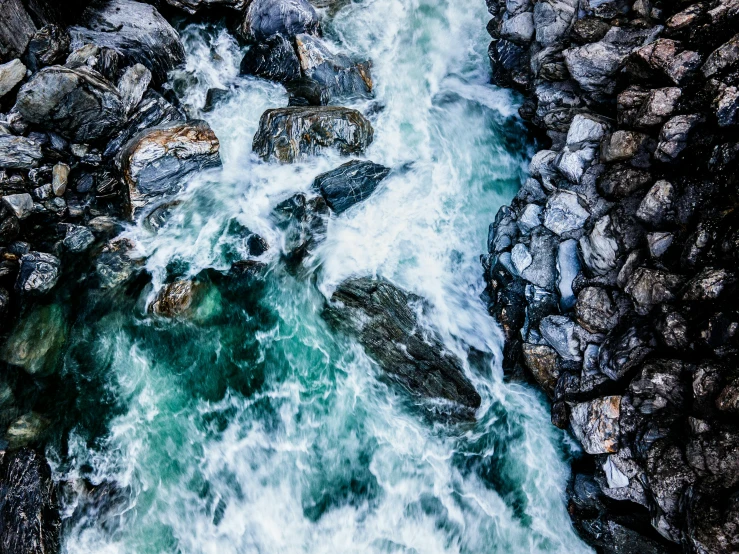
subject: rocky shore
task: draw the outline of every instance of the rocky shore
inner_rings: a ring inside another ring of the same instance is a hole
[[[575,462],[568,508],[581,535],[601,552],[665,552],[726,553],[739,551],[739,386],[737,382],[739,230],[737,179],[739,145],[739,4],[734,0],[690,1],[630,0],[489,0],[493,83],[520,91],[526,97],[519,113],[529,124],[541,147],[530,163],[529,175],[513,202],[500,210],[490,228],[487,256],[483,257],[489,312],[500,322],[505,334],[504,368],[512,375],[523,375],[539,384],[551,399],[553,425],[573,431],[585,454]]]

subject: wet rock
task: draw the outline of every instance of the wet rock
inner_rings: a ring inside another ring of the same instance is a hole
[[[112,240],[105,246],[95,262],[95,266],[101,288],[113,288],[129,280],[142,264],[143,260],[136,252],[135,245],[127,239]]]
[[[590,234],[585,236],[580,239],[579,244],[582,255],[583,262],[593,275],[606,275],[617,267],[617,261],[619,253],[619,245],[616,239],[610,215],[605,215],[596,222]]]
[[[315,80],[302,77],[284,84],[289,96],[289,106],[320,106],[327,105],[331,99],[328,90]]]
[[[273,160],[285,163],[290,163],[307,158],[329,148],[334,148],[344,155],[357,154],[363,152],[372,141],[374,132],[370,122],[358,111],[347,108],[332,106],[320,107],[292,107],[267,110],[262,116],[253,144],[253,150],[263,159],[267,161]]]
[[[64,318],[61,308],[55,304],[38,307],[21,319],[8,339],[4,351],[3,360],[10,364],[21,367],[33,375],[49,375],[55,368],[63,345],[66,339],[66,332]]]
[[[584,104],[577,89],[577,85],[569,81],[550,83],[546,82],[537,84],[534,92],[537,102],[535,121],[539,121],[548,129],[560,132],[567,132],[574,117],[581,111]]]
[[[552,315],[544,318],[541,322],[539,328],[542,337],[560,356],[566,360],[578,361],[582,360],[581,344],[577,325],[571,320],[565,316]]]
[[[142,64],[150,70],[156,83],[166,82],[168,72],[185,62],[185,51],[178,34],[153,6],[131,0],[105,0],[93,4],[84,11],[79,21],[79,25],[69,28],[72,39],[72,48],[76,49],[86,44],[93,44],[101,48],[108,48],[118,53],[124,65]]]
[[[49,426],[50,422],[36,413],[31,412],[23,415],[11,423],[5,433],[5,438],[10,449],[16,449],[37,444],[42,440]]]
[[[570,422],[574,433],[587,453],[592,454],[614,453],[619,451],[619,421],[621,396],[608,396],[594,400],[574,405],[571,410]]]
[[[699,4],[695,4],[691,6],[667,19],[665,26],[671,30],[676,31],[684,29],[695,23],[704,12],[705,6]]]
[[[665,232],[654,232],[647,235],[648,248],[651,256],[656,259],[663,257],[667,252],[674,241],[675,236],[671,233]]]
[[[98,73],[83,68],[71,69],[59,66],[53,66],[41,70],[19,90],[16,108],[25,120],[61,134],[65,137],[79,143],[85,143],[109,137],[122,127],[125,119],[125,110],[118,90],[105,80]]]
[[[676,350],[687,348],[690,341],[687,321],[684,316],[678,312],[669,309],[657,323],[657,330],[663,343],[668,347]]]
[[[120,152],[118,160],[125,181],[128,197],[128,214],[131,218],[147,206],[174,193],[182,186],[184,177],[194,172],[220,166],[219,141],[208,124],[200,119],[187,122],[166,124],[145,130],[133,137]]]
[[[549,197],[544,212],[544,219],[543,224],[554,233],[561,236],[580,230],[591,214],[583,205],[584,203],[577,194],[567,191],[558,191]]]
[[[469,417],[479,407],[481,399],[465,375],[461,362],[455,355],[445,349],[440,337],[434,330],[421,328],[416,312],[423,302],[419,297],[405,292],[386,281],[367,278],[357,278],[342,282],[332,296],[331,303],[324,313],[329,321],[356,335],[367,352],[390,377],[418,396],[451,403],[451,411],[460,410]]]
[[[529,249],[532,257],[532,262],[521,273],[521,277],[533,284],[541,288],[548,290],[554,290],[556,281],[556,261],[558,241],[556,237],[543,227],[538,227],[532,231]]]
[[[611,25],[601,19],[593,17],[581,17],[573,24],[570,35],[574,41],[583,44],[596,42],[601,40],[611,28]]]
[[[707,79],[718,75],[727,70],[736,67],[739,62],[739,35],[735,35],[732,39],[715,50],[709,55],[701,70],[703,74]]]
[[[30,137],[16,136],[9,134],[0,134],[0,168],[17,169],[29,169],[37,167],[40,163],[44,156],[42,149],[42,142],[36,138]]]
[[[560,305],[563,310],[568,310],[574,306],[576,300],[572,288],[574,280],[580,271],[581,267],[578,252],[577,241],[571,239],[563,241],[559,244],[557,255],[557,269],[559,277],[557,285],[560,296]]]
[[[95,241],[95,237],[93,234],[87,227],[78,225],[67,224],[65,236],[62,242],[65,248],[69,251],[75,253],[80,253],[86,251]]]
[[[677,85],[683,84],[700,66],[702,60],[700,55],[696,52],[683,50],[678,42],[664,38],[660,38],[655,41],[634,51],[630,60],[630,73],[635,76],[648,79],[662,79],[667,78]]]
[[[603,493],[614,500],[628,500],[644,506],[649,506],[646,493],[642,484],[646,478],[640,464],[635,461],[630,449],[626,447],[620,449],[617,453],[608,455],[601,467],[605,476],[605,483],[599,480]]]
[[[16,59],[4,64],[0,64],[0,99],[17,86],[25,77],[26,73],[26,66],[18,59]]]
[[[136,64],[127,68],[121,77],[118,83],[118,89],[121,96],[125,114],[128,117],[137,106],[142,99],[152,79],[152,74],[143,64]]]
[[[517,243],[512,249],[510,253],[511,264],[515,270],[516,274],[520,276],[533,262],[533,258],[528,248],[523,243]]]
[[[683,280],[678,276],[656,269],[642,267],[635,270],[625,287],[625,292],[631,296],[634,302],[636,311],[644,316],[656,305],[675,300],[677,292]]]
[[[44,67],[62,62],[66,57],[69,51],[71,40],[67,31],[55,24],[50,24],[41,28],[35,33],[28,46],[25,59],[31,71],[36,72]]]
[[[648,159],[649,153],[644,151],[649,149],[650,137],[644,134],[630,131],[619,130],[615,132],[602,143],[600,161],[606,163],[625,161],[631,160],[632,165],[634,165],[634,158],[646,152],[648,167]]]
[[[318,35],[320,27],[320,22],[317,12],[306,0],[253,0],[248,6],[241,24],[238,29],[239,34],[247,41],[262,42],[278,34],[290,39],[299,34],[309,34]]]
[[[16,287],[19,292],[27,294],[40,295],[49,292],[56,284],[59,277],[60,269],[60,260],[53,255],[46,253],[32,251],[21,256],[20,268],[16,282]]]
[[[197,295],[202,286],[191,280],[178,280],[165,286],[157,295],[156,300],[151,304],[149,311],[157,315],[170,318],[175,317],[184,316],[191,312]]]
[[[652,183],[652,175],[647,171],[637,169],[621,164],[613,164],[603,175],[599,182],[598,186],[606,198],[615,199],[628,197]]]
[[[661,180],[654,184],[642,201],[636,213],[637,218],[654,228],[658,228],[674,220],[674,210],[673,206],[675,201],[676,195],[675,187],[669,181]]]
[[[671,118],[663,127],[659,136],[659,142],[655,154],[655,158],[663,162],[673,162],[687,146],[691,136],[694,131],[704,120],[703,116],[696,114],[691,115],[681,115]]]
[[[650,330],[641,324],[637,324],[620,331],[611,332],[602,345],[599,352],[599,364],[601,372],[610,379],[617,381],[623,377],[642,362],[655,348],[654,338]]]
[[[24,219],[32,213],[33,207],[33,201],[30,195],[26,193],[22,193],[20,194],[16,194],[6,195],[2,197],[2,201],[5,207],[18,219]]]
[[[578,4],[578,0],[544,0],[535,4],[534,9],[534,23],[536,30],[536,40],[543,46],[549,46],[554,44],[565,38],[568,33],[574,18]]]
[[[543,202],[547,199],[547,196],[538,180],[533,178],[527,178],[519,190],[516,197],[521,203],[529,205],[534,204],[539,204]]]
[[[500,32],[501,38],[505,39],[517,44],[528,44],[533,39],[535,31],[533,13],[529,12],[523,12],[503,21]]]
[[[551,397],[554,395],[554,390],[560,375],[560,370],[556,351],[548,346],[544,345],[537,345],[525,343],[522,347],[522,354],[524,362],[534,378],[546,393]]]
[[[499,86],[507,86],[522,89],[528,86],[530,80],[529,71],[529,65],[530,57],[526,48],[516,44],[507,40],[496,40],[490,43],[488,54],[491,62],[492,72],[492,82]]]
[[[716,116],[720,127],[728,127],[739,123],[739,89],[736,87],[725,87],[718,96],[715,101],[716,107]]]
[[[638,412],[645,415],[650,415],[660,411],[660,417],[664,418],[668,417],[673,419],[679,416],[683,409],[688,393],[683,376],[686,371],[685,364],[678,360],[655,360],[645,364],[641,372],[632,381],[629,385],[629,391],[631,395],[631,403]]]
[[[535,228],[542,225],[542,219],[543,209],[540,205],[534,204],[527,204],[518,216],[517,223],[520,230],[523,235],[528,235]]]
[[[252,46],[247,52],[242,60],[240,68],[241,74],[252,75],[279,82],[286,82],[301,78],[301,71],[300,62],[291,42],[282,35],[278,34]]]
[[[220,7],[232,9],[241,12],[247,3],[247,0],[164,0],[171,6],[183,10],[190,14],[194,14],[212,8]]]
[[[5,0],[2,5],[2,16],[0,19],[0,61],[8,61],[20,57],[23,53],[36,30],[34,23],[23,4],[20,0]]]
[[[58,551],[61,525],[54,484],[49,466],[43,456],[30,449],[25,448],[16,452],[5,454],[0,470],[0,496],[4,500],[0,508],[0,526],[3,530],[0,540],[0,549],[9,554],[46,554]]]
[[[616,304],[605,289],[594,287],[587,287],[579,292],[577,300],[576,309],[577,320],[584,328],[592,333],[606,333],[618,326],[620,318],[620,311]]]
[[[337,215],[342,213],[354,205],[368,198],[391,170],[381,165],[368,161],[353,160],[331,171],[317,176],[314,182],[314,188],[320,192],[328,205]]]
[[[52,172],[52,190],[55,196],[62,197],[66,191],[70,172],[70,168],[67,164],[59,163],[54,166]]]
[[[327,220],[329,213],[328,207],[323,197],[308,198],[302,194],[296,194],[276,206],[273,215],[277,225],[284,233],[284,248],[288,264],[292,266],[298,265],[312,250],[315,246],[325,238],[327,227]]]
[[[685,292],[682,297],[684,301],[691,302],[703,302],[716,300],[724,294],[732,291],[737,283],[737,279],[735,275],[723,269],[706,268],[687,283]]]
[[[615,83],[614,76],[621,66],[626,54],[622,49],[604,40],[594,43],[590,43],[583,46],[567,49],[563,53],[568,70],[572,77],[580,86],[585,91],[599,97],[612,94],[615,90]]]

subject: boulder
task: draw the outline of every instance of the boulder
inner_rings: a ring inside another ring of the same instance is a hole
[[[118,83],[118,88],[123,104],[126,117],[128,117],[138,105],[141,101],[152,79],[152,74],[143,64],[136,64],[127,68],[121,77]]]
[[[674,220],[674,205],[676,198],[676,193],[675,188],[669,181],[661,180],[654,184],[640,204],[636,214],[637,218],[654,228],[658,228],[663,225],[667,224]]]
[[[291,107],[267,110],[261,117],[258,130],[254,138],[253,149],[263,160],[287,163],[299,161],[318,154],[325,149],[334,148],[344,155],[357,154],[363,152],[373,140],[373,129],[369,121],[357,110],[333,106]]]
[[[14,194],[2,196],[2,203],[17,219],[21,220],[31,215],[33,208],[33,198],[27,193],[20,193],[18,194]]]
[[[522,354],[524,363],[540,387],[551,397],[553,397],[556,384],[560,374],[560,370],[557,352],[549,346],[524,343],[522,347]]]
[[[559,236],[570,234],[581,229],[590,216],[590,213],[587,208],[583,206],[584,203],[577,194],[569,191],[557,191],[549,197],[544,212],[544,226]]]
[[[602,454],[619,452],[619,421],[621,396],[608,396],[591,401],[575,404],[571,410],[570,422],[574,433],[588,454]]]
[[[639,366],[643,361],[654,349],[656,345],[654,338],[650,329],[641,324],[635,324],[625,329],[611,331],[601,346],[599,352],[598,361],[601,373],[615,381],[619,380],[629,373],[632,369]]]
[[[242,60],[240,67],[241,74],[255,76],[279,82],[287,82],[301,78],[301,69],[300,62],[291,42],[283,36],[279,34],[252,45],[249,49]]]
[[[530,79],[529,67],[530,59],[528,48],[514,43],[507,40],[501,39],[492,41],[487,52],[490,59],[492,71],[492,83],[500,86],[524,89],[528,86]]]
[[[167,81],[167,73],[185,62],[185,51],[178,34],[153,6],[131,0],[102,0],[91,5],[83,12],[78,25],[70,28],[72,50],[87,44],[93,44],[101,48],[108,48],[118,53],[124,65],[143,64],[151,71],[154,81],[161,84]]]
[[[524,12],[517,15],[514,15],[504,20],[501,26],[500,33],[501,38],[505,39],[517,44],[526,44],[530,43],[534,36],[535,32],[534,21],[534,17],[532,12]]]
[[[700,302],[713,301],[725,294],[733,292],[737,281],[736,275],[724,269],[717,269],[708,267],[702,271],[687,283],[682,299],[687,302]]]
[[[66,138],[78,143],[86,143],[109,137],[123,126],[125,119],[125,108],[118,90],[105,80],[96,72],[83,68],[74,69],[58,66],[53,66],[43,69],[33,76],[19,91],[16,106],[18,111],[25,120],[62,135]]]
[[[34,23],[21,0],[4,0],[0,7],[0,62],[7,62],[22,55],[36,30]]]
[[[149,308],[150,312],[160,316],[169,318],[185,316],[191,312],[196,298],[203,286],[191,280],[179,280],[168,284],[158,293],[156,298]]]
[[[330,100],[329,91],[319,83],[312,79],[301,77],[301,78],[285,83],[284,84],[289,96],[289,106],[323,106],[328,104]]]
[[[599,480],[603,493],[610,498],[621,501],[626,500],[648,507],[648,502],[644,485],[645,476],[642,467],[634,458],[630,449],[626,447],[621,449],[616,453],[606,456],[601,468],[605,477],[605,482]],[[641,549],[635,552],[642,552]]]
[[[44,67],[62,62],[68,55],[71,42],[71,39],[66,29],[54,24],[50,24],[43,27],[36,32],[30,42],[24,59],[32,72],[36,72]]]
[[[650,136],[633,131],[619,130],[612,134],[602,143],[600,161],[606,163],[625,161],[630,161],[631,165],[635,165],[634,157],[642,156],[649,148]],[[647,167],[649,153],[646,152],[647,160]]]
[[[595,17],[581,17],[575,21],[572,27],[570,35],[575,42],[582,44],[593,43],[601,40],[611,28],[610,24],[603,20]]]
[[[195,14],[202,10],[206,10],[212,8],[226,8],[241,12],[243,11],[247,3],[247,0],[165,0],[168,5],[182,10],[190,14]]]
[[[599,276],[605,275],[617,267],[619,252],[619,245],[615,235],[610,215],[605,215],[596,221],[590,234],[585,236],[580,239],[579,244],[583,261],[585,265],[593,275]]]
[[[288,265],[294,267],[301,263],[314,247],[324,239],[326,234],[329,211],[325,200],[320,196],[308,199],[304,194],[296,194],[276,206],[273,215],[277,225],[284,233],[284,250]]]
[[[122,149],[117,160],[122,172],[128,196],[128,214],[131,218],[151,203],[165,198],[177,192],[183,184],[183,178],[194,172],[220,166],[219,141],[210,127],[205,121],[194,120],[186,122],[167,124],[144,130],[133,137]]]
[[[739,88],[733,86],[728,87],[724,87],[715,100],[716,116],[720,127],[727,127],[739,124]]]
[[[587,44],[583,46],[568,49],[563,52],[568,71],[572,77],[584,91],[593,94],[597,98],[613,94],[616,84],[614,77],[620,68],[626,55],[624,51],[615,45],[611,44],[604,39],[598,42]]]
[[[570,239],[561,242],[558,247],[557,258],[558,284],[557,284],[560,297],[560,305],[563,310],[568,310],[574,306],[575,302],[575,297],[572,286],[575,279],[580,272],[581,268],[577,245],[577,241]]]
[[[533,258],[527,246],[521,243],[517,243],[511,250],[510,255],[510,260],[516,274],[520,276],[533,262]]]
[[[46,376],[52,373],[56,367],[61,351],[66,339],[66,329],[63,312],[57,304],[39,306],[21,319],[8,339],[4,349],[3,360],[8,363],[22,368],[31,375]]]
[[[20,292],[25,294],[40,295],[49,292],[56,284],[58,280],[60,272],[60,260],[51,254],[32,251],[21,256],[20,268],[16,282],[16,289]]]
[[[728,69],[734,69],[739,62],[739,33],[730,40],[715,50],[709,55],[701,69],[704,77],[711,78],[720,75]]]
[[[354,205],[368,198],[390,171],[390,169],[378,164],[368,161],[353,160],[335,169],[317,176],[314,182],[314,187],[323,197],[328,205],[337,215],[342,213]]]
[[[536,3],[534,7],[534,23],[536,30],[536,41],[543,46],[549,46],[558,43],[567,36],[575,16],[579,4],[578,0],[543,0]]]
[[[4,64],[0,64],[0,99],[16,87],[26,76],[26,66],[18,59],[16,59]]]
[[[244,18],[237,31],[245,40],[255,42],[262,42],[278,34],[292,40],[297,34],[319,34],[320,28],[320,19],[313,6],[305,0],[251,0],[244,14]]]
[[[43,144],[37,137],[26,137],[7,134],[0,134],[0,168],[15,169],[29,169],[37,167],[44,156],[42,149]]]
[[[579,292],[575,309],[578,323],[591,333],[607,333],[618,326],[620,319],[620,310],[610,295],[605,289],[596,287],[585,287]]]
[[[628,197],[651,184],[653,180],[650,172],[644,170],[631,167],[621,163],[615,163],[608,168],[606,172],[602,175],[598,183],[598,187],[604,196],[609,199],[616,199]]]
[[[528,235],[535,228],[542,224],[542,219],[543,209],[541,205],[531,203],[526,205],[517,218],[517,222],[519,229],[523,235]]]
[[[87,227],[79,225],[66,224],[66,230],[64,238],[62,242],[65,248],[72,253],[80,253],[86,251],[95,241],[95,237],[93,234]]]
[[[693,132],[704,120],[704,116],[697,114],[690,115],[679,115],[672,118],[665,124],[660,132],[658,145],[655,154],[655,158],[663,162],[673,162],[687,146]]]
[[[532,231],[529,249],[532,259],[531,263],[521,272],[521,277],[540,288],[554,291],[556,284],[556,279],[557,275],[556,268],[557,246],[559,242],[556,236],[543,227],[537,227]]]
[[[143,263],[142,259],[135,251],[135,245],[127,239],[118,239],[110,242],[105,246],[95,262],[95,267],[99,282],[101,288],[108,289],[113,288],[128,281],[136,272]]]
[[[440,336],[433,330],[422,327],[417,315],[417,310],[422,304],[422,299],[398,288],[386,281],[364,277],[351,279],[340,284],[331,297],[331,302],[324,312],[324,316],[333,324],[356,336],[367,352],[387,375],[402,385],[415,396],[449,403],[452,411],[471,417],[480,405],[482,399],[464,373],[462,362],[452,353],[445,349]]]
[[[633,272],[624,289],[632,298],[637,312],[643,315],[648,314],[654,306],[675,300],[678,289],[682,283],[682,279],[676,275],[670,274],[662,270],[640,267]]]
[[[578,327],[572,320],[565,316],[555,315],[551,315],[542,319],[539,328],[542,337],[564,360],[578,361],[582,360],[580,333]]]
[[[629,70],[630,74],[639,78],[658,80],[670,79],[675,85],[682,85],[699,68],[702,60],[700,55],[696,52],[683,50],[680,43],[670,39],[660,38],[653,42],[635,50],[629,61]]]

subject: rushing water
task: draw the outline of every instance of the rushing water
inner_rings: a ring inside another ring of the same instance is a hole
[[[282,86],[237,75],[243,51],[222,27],[189,25],[181,30],[188,53],[187,69],[172,78],[187,85],[182,100],[193,114],[206,118],[220,138],[224,168],[190,180],[169,222],[157,234],[139,224],[124,233],[138,244],[153,285],[83,298],[69,337],[62,375],[77,384],[79,397],[71,416],[78,419],[68,437],[49,450],[57,477],[66,483],[64,551],[70,553],[110,553],[445,552],[589,552],[572,530],[563,499],[570,443],[550,425],[543,396],[525,385],[503,382],[500,366],[501,335],[479,299],[483,286],[478,255],[485,250],[487,227],[501,204],[513,197],[528,153],[512,94],[490,86],[486,59],[485,6],[481,0],[370,0],[346,6],[325,24],[326,36],[341,50],[374,62],[375,98],[352,105],[372,116],[376,139],[365,157],[397,169],[368,200],[329,222],[328,235],[296,276],[286,271],[279,254],[282,238],[268,215],[277,203],[298,191],[309,191],[314,176],[345,161],[333,154],[293,166],[266,165],[251,154],[251,143],[262,111],[288,102]],[[430,322],[460,357],[483,400],[475,424],[432,424],[410,407],[403,392],[377,379],[378,369],[352,339],[332,333],[320,317],[321,306],[336,284],[351,275],[380,275],[431,301]],[[226,231],[232,218],[262,236],[273,246],[262,258],[269,265],[264,282],[244,291],[210,290],[190,320],[163,320],[146,314],[153,292],[173,273],[192,277],[205,268],[226,269],[243,245]],[[230,97],[213,112],[199,115],[208,87],[230,88]],[[85,481],[102,486],[104,501],[75,484]]]

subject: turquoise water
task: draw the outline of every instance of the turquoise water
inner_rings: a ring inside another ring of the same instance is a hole
[[[526,385],[502,381],[501,335],[479,299],[483,286],[479,256],[485,249],[487,229],[499,206],[514,196],[529,154],[514,95],[488,85],[486,10],[482,0],[372,0],[349,5],[327,21],[326,35],[336,48],[373,61],[376,98],[351,105],[371,115],[376,138],[365,157],[398,170],[368,200],[329,222],[327,237],[296,274],[287,271],[279,256],[283,238],[269,216],[275,205],[296,192],[308,192],[315,176],[346,161],[332,154],[292,166],[265,164],[251,156],[251,143],[262,111],[288,103],[283,87],[237,74],[242,51],[228,33],[214,24],[181,29],[188,53],[187,68],[172,77],[192,115],[206,119],[220,138],[224,168],[190,179],[168,224],[157,232],[133,224],[123,234],[134,243],[151,278],[108,291],[94,291],[64,301],[72,321],[61,375],[77,393],[69,436],[48,450],[57,478],[64,483],[64,553],[329,553],[380,552],[449,553],[589,552],[573,532],[564,501],[570,443],[551,425],[543,396]],[[377,379],[379,371],[353,339],[333,333],[319,316],[325,301],[339,282],[352,275],[380,275],[430,300],[428,321],[461,358],[483,401],[474,424],[435,424],[420,415],[400,390]],[[146,307],[168,277],[192,277],[209,268],[225,271],[245,246],[227,231],[233,219],[264,237],[272,248],[261,257],[267,265],[265,279],[237,287],[214,281],[200,298],[191,317],[172,321],[148,315]],[[200,113],[208,87],[230,88],[230,97],[213,112]],[[91,493],[84,480],[100,487]]]

